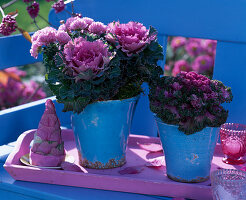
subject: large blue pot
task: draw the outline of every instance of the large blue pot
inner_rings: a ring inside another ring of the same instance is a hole
[[[104,169],[118,167],[123,166],[126,162],[126,153],[127,140],[129,133],[135,108],[139,97],[129,98],[131,99],[119,100],[114,100],[97,102],[89,105],[79,114],[72,114],[72,124],[80,159],[80,164],[85,167],[99,169]]]
[[[205,181],[209,178],[211,163],[213,156],[214,151],[218,137],[218,132],[217,128],[208,127],[199,132],[190,135],[186,135],[182,132],[178,130],[178,126],[165,124],[158,118],[156,118],[156,121],[158,129],[165,156],[167,175],[170,179],[181,182],[201,182]]]

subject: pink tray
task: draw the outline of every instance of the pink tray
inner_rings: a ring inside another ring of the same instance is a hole
[[[174,182],[166,177],[165,162],[163,167],[153,168],[146,167],[146,163],[152,158],[163,156],[160,152],[156,153],[152,153],[144,149],[140,148],[141,144],[155,143],[160,143],[159,138],[135,135],[130,135],[128,142],[127,159],[127,164],[120,168],[101,170],[87,169],[83,168],[85,173],[51,169],[40,169],[22,165],[19,158],[29,152],[29,145],[34,135],[35,130],[29,130],[19,136],[15,149],[9,156],[4,166],[5,168],[12,177],[17,180],[37,182],[72,186],[99,189],[118,191],[154,195],[177,197],[183,197],[193,199],[212,199],[210,188],[210,180],[202,183],[190,184]],[[78,157],[72,130],[62,130],[62,136],[65,143],[65,148],[69,155],[73,155],[75,158],[75,163],[78,164]],[[223,156],[220,151],[221,147],[217,144],[213,160],[212,169],[213,170],[220,168],[230,168],[234,169],[239,167],[225,164],[221,161]],[[131,167],[133,166],[137,166],[144,170],[137,174],[120,174],[119,171],[127,167]]]

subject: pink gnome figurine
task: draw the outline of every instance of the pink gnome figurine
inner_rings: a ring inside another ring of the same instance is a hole
[[[37,130],[34,136],[34,142],[32,147],[30,151],[30,164],[38,166],[49,167],[53,167],[60,166],[62,162],[63,162],[65,158],[64,143],[62,140],[61,135],[60,122],[56,114],[54,103],[49,99],[48,99],[45,104],[46,107],[43,115],[39,123],[39,125]]]

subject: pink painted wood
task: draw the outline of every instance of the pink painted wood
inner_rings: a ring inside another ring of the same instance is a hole
[[[194,184],[189,184],[174,182],[166,177],[165,168],[165,163],[160,167],[147,167],[150,162],[155,163],[155,159],[163,158],[163,153],[159,151],[157,152],[150,152],[146,146],[151,143],[160,144],[159,138],[155,138],[146,136],[130,135],[128,142],[127,159],[127,164],[120,168],[104,170],[82,169],[85,173],[50,169],[42,169],[25,166],[20,163],[20,157],[29,152],[29,145],[33,137],[35,130],[29,130],[19,136],[15,149],[9,156],[4,166],[4,167],[13,178],[17,180],[55,184],[89,188],[109,190],[144,194],[175,197],[183,197],[193,199],[212,199],[210,188],[210,181]],[[62,136],[65,143],[65,148],[69,155],[73,155],[75,158],[75,163],[78,164],[78,157],[72,130],[62,130]],[[236,166],[228,165],[223,163],[221,149],[217,144],[213,160],[212,170],[219,168],[238,168]],[[141,172],[137,174],[120,174],[119,172],[127,167],[136,167]]]

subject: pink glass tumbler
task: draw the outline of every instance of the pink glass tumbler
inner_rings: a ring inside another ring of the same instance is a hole
[[[234,123],[224,123],[220,128],[220,135],[223,153],[225,154],[225,157],[223,158],[223,162],[230,164],[236,165],[245,163],[245,159],[243,158],[246,151],[246,125]]]

